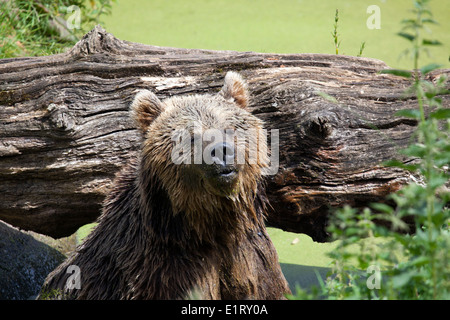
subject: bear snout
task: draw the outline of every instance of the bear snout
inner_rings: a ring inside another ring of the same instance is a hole
[[[215,145],[212,147],[210,155],[211,157],[211,163],[213,163],[223,167],[223,169],[224,173],[231,173],[231,167],[229,166],[234,164],[234,157],[235,155],[234,150],[234,146],[226,142],[221,142]]]

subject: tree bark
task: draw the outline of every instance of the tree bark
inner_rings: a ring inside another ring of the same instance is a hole
[[[273,208],[269,213],[268,224],[285,230],[307,234],[317,241],[326,241],[325,227],[330,208],[349,204],[360,208],[374,201],[380,201],[414,177],[402,170],[383,167],[380,162],[399,156],[398,150],[408,144],[416,127],[415,120],[393,116],[398,110],[416,108],[417,102],[413,96],[404,93],[411,83],[403,78],[377,73],[389,66],[375,59],[319,54],[281,54],[166,48],[121,41],[97,26],[66,53],[49,56],[0,60],[0,219],[18,227],[56,237],[68,236],[80,226],[94,220],[100,213],[102,200],[109,189],[115,174],[138,151],[141,139],[129,116],[129,106],[136,92],[145,88],[152,90],[162,99],[173,95],[217,92],[221,87],[225,71],[239,71],[248,82],[251,95],[250,111],[265,121],[268,129],[278,129],[280,134],[280,167],[276,175],[268,177],[267,192]],[[430,80],[443,73],[450,75],[450,70],[439,70],[429,75]],[[442,97],[444,105],[449,106],[449,95]]]

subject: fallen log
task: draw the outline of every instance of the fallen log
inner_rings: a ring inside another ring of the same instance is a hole
[[[66,53],[49,56],[0,60],[0,219],[18,227],[59,238],[71,234],[79,227],[94,220],[99,215],[102,202],[116,173],[135,155],[140,144],[140,137],[129,116],[129,106],[136,92],[141,89],[150,89],[162,99],[173,95],[218,92],[227,70],[239,71],[248,82],[251,94],[250,111],[265,121],[268,129],[279,129],[280,163],[278,173],[267,178],[267,192],[273,208],[268,217],[268,224],[290,231],[309,234],[315,241],[326,241],[325,227],[330,208],[348,204],[359,207],[381,200],[415,177],[399,169],[382,167],[381,162],[398,156],[398,150],[409,142],[416,127],[415,120],[393,116],[398,110],[416,108],[415,97],[404,93],[410,83],[402,78],[378,72],[389,67],[384,63],[374,59],[322,54],[282,54],[166,48],[121,41],[97,26]],[[429,75],[430,79],[442,73],[449,75],[450,70],[439,70]],[[444,105],[449,105],[450,95],[442,96]]]

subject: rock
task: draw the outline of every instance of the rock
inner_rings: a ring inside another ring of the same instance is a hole
[[[0,220],[0,300],[15,300],[32,299],[37,295],[47,275],[66,258],[62,253],[46,244],[37,240],[29,234],[21,231]]]

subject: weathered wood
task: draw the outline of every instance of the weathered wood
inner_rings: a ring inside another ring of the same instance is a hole
[[[0,60],[0,219],[19,227],[56,237],[66,236],[98,216],[103,198],[108,191],[115,173],[135,154],[140,144],[140,137],[129,117],[128,107],[138,89],[150,88],[161,98],[181,94],[216,92],[220,89],[226,70],[239,71],[247,79],[251,93],[251,112],[266,121],[268,129],[280,129],[280,169],[276,175],[268,178],[268,194],[274,209],[269,216],[269,223],[285,230],[309,234],[318,242],[326,239],[324,228],[329,207],[340,206],[346,203],[359,206],[380,200],[413,177],[397,169],[381,167],[381,161],[397,156],[397,151],[409,142],[416,125],[415,121],[392,116],[397,110],[415,108],[416,100],[403,94],[410,82],[399,77],[378,74],[379,70],[388,68],[383,62],[373,59],[321,54],[266,54],[250,52],[213,51],[156,47],[118,40],[100,27],[96,27],[66,53],[51,56]],[[439,73],[450,74],[450,70],[441,70],[430,75],[434,78]],[[334,97],[337,103],[324,98],[321,92]],[[444,105],[449,105],[450,96],[442,96]]]

